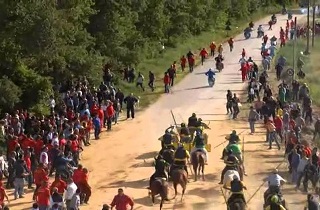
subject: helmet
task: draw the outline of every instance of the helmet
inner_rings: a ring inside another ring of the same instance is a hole
[[[181,127],[185,127],[186,126],[185,123],[181,123]]]
[[[212,71],[212,68],[209,68],[209,71]]]
[[[239,180],[239,177],[236,175],[234,175],[233,178],[233,180]]]
[[[232,134],[234,134],[235,136],[236,132],[235,129],[234,131],[233,129]]]
[[[203,120],[200,118],[198,118],[198,121],[201,122]]]
[[[279,201],[279,197],[277,195],[273,195],[271,198],[271,202],[274,203],[278,203]]]
[[[196,117],[196,114],[194,113],[192,113],[192,117]]]

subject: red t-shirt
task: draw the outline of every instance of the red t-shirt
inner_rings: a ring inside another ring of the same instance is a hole
[[[16,145],[17,147],[18,141],[16,140],[11,140],[10,142],[9,140],[8,147],[9,153],[13,151],[15,151]]]
[[[58,193],[61,194],[63,194],[67,187],[66,181],[65,183],[63,180],[56,180],[52,183],[51,187],[51,191],[55,186],[58,190]]]
[[[38,168],[34,171],[33,175],[34,179],[34,183],[37,185],[41,185],[42,181],[47,181],[48,179],[48,178],[47,174],[43,168]]]
[[[37,204],[40,206],[49,206],[50,204],[50,191],[48,187],[42,187],[42,186],[38,189],[37,196]]]
[[[42,148],[44,144],[42,140],[37,140],[35,144],[35,153],[38,155],[40,155]]]
[[[74,173],[72,178],[74,182],[75,184],[76,182],[76,184],[81,182],[81,178],[83,177],[83,173],[84,173],[81,169],[78,169],[74,170]]]
[[[35,141],[29,138],[25,138],[22,142],[21,146],[24,151],[25,149],[26,151],[27,147],[34,148],[36,144],[35,145]]]
[[[24,160],[26,164],[27,169],[30,170],[31,170],[31,161],[29,156],[24,156]]]
[[[66,145],[67,141],[63,138],[64,139],[60,139],[59,144],[60,147],[62,147]]]
[[[72,152],[74,152],[78,151],[78,147],[79,145],[77,140],[73,140],[72,142],[71,140],[71,148]]]

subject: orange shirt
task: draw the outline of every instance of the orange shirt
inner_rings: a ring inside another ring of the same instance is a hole
[[[213,43],[210,44],[210,49],[213,50],[217,49],[216,48],[216,45]]]
[[[187,60],[185,57],[183,57],[180,59],[181,65],[185,65]]]
[[[63,194],[67,187],[67,186],[66,182],[60,179],[61,180],[55,180],[51,185],[50,190],[52,191],[55,186],[58,190],[58,193],[61,194]]]
[[[38,189],[36,197],[37,203],[40,206],[49,206],[50,204],[50,191],[48,187],[44,187],[42,186]]]

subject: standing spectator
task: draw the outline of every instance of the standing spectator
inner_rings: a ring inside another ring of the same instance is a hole
[[[99,119],[98,115],[96,115],[94,116],[92,122],[93,120],[94,132],[95,138],[96,140],[100,138],[99,137],[101,130],[101,126],[100,117]]]
[[[130,70],[129,70],[128,74],[129,78],[128,76],[129,80],[129,83],[133,83],[136,76],[135,73],[135,69],[133,68]]]
[[[164,80],[164,85],[165,93],[169,93],[170,79],[170,78],[167,72],[164,74],[163,82]]]
[[[50,113],[54,113],[55,108],[56,104],[55,100],[53,95],[52,94],[49,98],[49,101]]]
[[[42,153],[41,151],[39,162],[41,163],[46,167],[48,167],[49,163],[48,148],[47,146],[43,146],[42,149]]]
[[[275,141],[277,145],[279,150],[280,150],[280,145],[277,138],[276,133],[276,128],[274,124],[273,124],[271,120],[268,120],[267,125],[266,123],[267,133],[267,139],[269,142],[269,149],[273,148],[272,147],[272,142]]]
[[[145,91],[145,89],[143,85],[144,80],[144,76],[140,73],[142,72],[139,72],[138,75],[136,83],[136,87],[141,87],[142,90]]]
[[[292,183],[296,184],[298,180],[298,177],[299,175],[297,170],[300,162],[301,157],[300,154],[297,153],[297,149],[295,147],[292,151],[291,161],[290,166],[291,166],[292,178]]]
[[[188,58],[189,71],[191,74],[191,71],[192,73],[195,65],[195,59],[193,55],[189,57]]]
[[[118,195],[115,196],[111,204],[111,210],[112,210],[115,206],[116,210],[127,210],[127,206],[129,205],[132,207],[129,209],[133,210],[134,204],[133,200],[128,196],[124,194],[123,189],[119,188],[121,189],[118,189]]]
[[[259,115],[256,110],[255,111],[252,105],[250,108],[248,119],[250,127],[250,129],[251,133],[249,134],[253,134],[255,131],[255,122],[260,119]]]
[[[216,47],[215,42],[212,42],[210,45],[210,55],[214,57],[215,53],[215,51]]]
[[[65,194],[65,198],[67,210],[72,210],[71,207],[71,201],[76,192],[78,188],[71,178],[68,181],[67,189]]]
[[[187,60],[184,55],[180,58],[180,63],[182,71],[183,72],[184,72],[186,65]]]
[[[75,210],[80,210],[80,189],[77,189],[75,194],[73,196],[70,203],[70,209]]]
[[[56,188],[57,188],[58,191],[57,192],[61,195],[63,195],[65,191],[67,186],[66,182],[61,179],[61,175],[57,174],[55,178],[55,179],[51,185],[50,189],[51,193],[53,193],[53,189]]]
[[[64,205],[63,200],[63,195],[59,194],[58,192],[58,188],[54,187],[52,190],[52,193],[50,199],[50,207],[53,208],[55,207],[53,206],[57,206],[58,209],[60,207],[61,210]]]
[[[44,164],[40,163],[37,168],[34,172],[33,176],[35,185],[36,185],[35,192],[34,190],[33,200],[35,200],[35,197],[39,188],[40,188],[43,181],[48,181],[48,178],[46,170],[45,170],[43,165]]]
[[[48,186],[48,182],[44,181],[42,182],[42,186],[38,189],[36,197],[36,200],[39,207],[39,210],[47,210],[49,208],[50,204],[50,191]]]
[[[138,102],[138,99],[132,94],[134,93],[130,93],[130,95],[124,98],[124,103],[126,103],[127,109],[127,119],[130,118],[130,114],[131,114],[131,118],[134,119],[135,115],[135,109],[134,104]]]
[[[115,98],[118,99],[119,99],[120,107],[120,113],[122,110],[124,97],[124,93],[120,90],[122,89],[118,89],[118,90],[115,95]]]
[[[155,76],[153,72],[149,71],[149,80],[148,85],[151,89],[153,93],[154,89]]]
[[[22,198],[23,198],[24,188],[24,180],[27,175],[28,177],[28,175],[25,163],[22,156],[19,156],[17,161],[16,162],[14,166],[14,170],[13,173],[15,177],[14,180],[14,188],[15,186],[14,195],[15,199]]]
[[[14,187],[14,166],[16,162],[16,152],[12,151],[9,156],[8,161],[8,171],[9,175],[6,186],[7,189],[10,189]],[[10,149],[9,145],[8,147],[8,151]],[[9,141],[13,142],[13,140],[11,140]],[[10,146],[10,143],[9,144]]]
[[[113,104],[109,99],[107,102],[106,114],[107,122],[107,130],[111,131],[109,130],[111,130],[112,120],[114,119],[115,111],[113,105]]]
[[[172,64],[171,66],[167,71],[168,74],[170,78],[170,86],[173,86],[174,84],[174,78],[176,77],[176,73],[174,68]]]
[[[296,189],[298,189],[300,187],[301,181],[304,175],[306,166],[308,165],[309,160],[306,156],[306,155],[304,151],[302,151],[302,155],[300,156],[302,156],[300,160],[297,168],[297,172],[298,178],[296,184]]]
[[[91,188],[88,182],[88,170],[85,168],[83,168],[79,184],[79,187],[84,198],[83,202],[87,204],[88,203],[89,199],[91,196]]]

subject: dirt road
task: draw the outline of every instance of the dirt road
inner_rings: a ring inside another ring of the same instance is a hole
[[[242,48],[246,49],[248,55],[259,63],[261,59],[260,52],[261,40],[256,38],[256,31],[254,31],[251,39],[245,41],[242,34],[235,38],[234,51],[230,53],[228,46],[224,46],[225,58],[225,69],[217,75],[216,84],[212,89],[208,87],[207,78],[203,73],[215,65],[212,58],[206,61],[204,65],[198,67],[180,83],[174,86],[172,94],[162,96],[158,101],[143,112],[137,114],[137,118],[133,120],[128,120],[115,127],[111,133],[104,132],[101,139],[93,142],[91,146],[86,148],[81,161],[90,171],[90,178],[93,194],[89,205],[81,207],[82,210],[91,209],[100,209],[103,203],[110,203],[118,188],[123,187],[126,194],[132,196],[136,204],[135,209],[159,209],[158,205],[152,208],[151,201],[147,196],[147,187],[149,178],[155,169],[151,165],[153,158],[160,149],[160,143],[157,139],[173,121],[169,110],[174,112],[178,123],[185,121],[194,112],[206,122],[210,122],[211,130],[208,130],[209,140],[213,147],[224,141],[224,137],[234,129],[240,132],[244,130],[245,146],[245,163],[248,175],[244,180],[248,188],[246,195],[248,201],[261,184],[272,168],[276,167],[283,159],[283,151],[273,150],[268,150],[265,141],[264,132],[258,133],[253,136],[248,136],[248,125],[244,123],[240,124],[228,119],[225,108],[225,98],[226,90],[230,88],[231,92],[240,93],[244,88],[239,71],[239,60]],[[180,197],[164,205],[165,209],[213,209],[226,209],[223,198],[218,185],[220,174],[224,166],[223,162],[219,159],[223,148],[225,144],[209,152],[209,165],[205,168],[206,181],[190,182],[187,188],[186,197],[181,204]],[[298,202],[302,201],[304,197],[292,191],[293,186],[289,186],[283,190],[287,200],[294,209],[301,209]],[[259,21],[254,25],[264,24],[265,30],[269,37],[273,35],[279,36],[279,26],[285,26],[286,16],[278,15],[278,22],[272,31],[267,31],[268,18]],[[266,185],[264,185],[256,194],[249,203],[249,207],[253,210],[262,209],[263,195]],[[13,209],[29,209],[31,205],[31,195],[29,192],[24,200],[12,201]],[[284,170],[285,163],[279,168]]]

